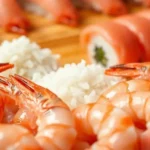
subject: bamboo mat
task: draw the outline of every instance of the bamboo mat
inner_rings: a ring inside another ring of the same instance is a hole
[[[80,24],[78,27],[74,28],[68,27],[69,26],[55,24],[49,21],[47,18],[33,14],[29,13],[25,13],[30,22],[32,27],[31,29],[26,36],[28,36],[31,40],[36,42],[43,48],[50,48],[54,54],[60,54],[61,56],[60,60],[60,64],[63,65],[67,63],[79,63],[82,59],[87,60],[87,53],[85,49],[82,49],[79,41],[79,37],[81,30],[85,27],[90,24],[97,23],[104,20],[110,19],[110,17],[103,15],[102,14],[87,10],[81,11],[80,12]],[[3,29],[0,29],[0,43],[5,40],[11,40],[14,38],[16,38],[20,36],[15,34],[10,33],[6,33]],[[132,12],[139,9],[140,8],[135,8]]]

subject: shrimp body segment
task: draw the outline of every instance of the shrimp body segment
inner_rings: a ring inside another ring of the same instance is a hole
[[[12,124],[0,124],[0,136],[1,134],[0,140],[1,144],[0,145],[0,149],[3,150],[9,150],[7,149],[16,150],[42,150],[34,137],[29,131],[21,126]]]
[[[150,139],[149,135],[150,131],[150,91],[143,91],[139,92],[133,92],[123,93],[125,94],[119,93],[115,95],[115,96],[108,100],[113,104],[111,105],[113,105],[119,108],[120,108],[125,111],[131,116],[135,126],[138,127],[136,128],[142,131],[142,132],[140,136],[141,138],[141,145],[140,143],[141,150],[147,150],[147,147],[149,150],[150,145],[148,140]]]
[[[97,103],[89,104],[80,106],[80,107],[74,109],[73,113],[75,117],[76,121],[76,125],[80,127],[79,133],[83,132],[88,135],[90,134],[94,134],[96,135],[98,140],[88,149],[93,150],[97,150],[101,149],[112,150],[138,150],[138,142],[139,138],[131,118],[126,112],[114,106],[108,101],[104,98],[101,97]],[[84,123],[85,124],[80,123],[81,119]]]
[[[60,99],[57,96],[47,89],[40,86],[20,76],[16,75],[14,76],[10,76],[11,80],[20,91],[22,96],[24,97],[24,101],[21,97],[21,103],[24,104],[19,106],[24,106],[26,110],[32,112],[37,118],[36,123],[38,127],[36,136],[35,137],[39,143],[41,147],[45,150],[49,149],[58,150],[67,150],[71,149],[74,142],[76,138],[76,131],[73,117],[71,112],[67,105]]]
[[[150,91],[150,80],[140,79],[132,79],[134,80],[123,81],[119,82],[112,86],[111,86],[105,90],[104,91],[101,95],[105,97],[110,99],[116,95],[120,93],[121,94],[127,93],[129,92],[133,92],[137,91],[135,92],[146,91]]]
[[[143,91],[139,92],[131,92],[122,94],[118,94],[109,100],[113,105],[122,109],[129,113],[132,118],[137,122],[142,123],[140,122],[146,123],[146,126],[149,127],[150,127],[150,108],[149,110],[150,104],[150,91]]]

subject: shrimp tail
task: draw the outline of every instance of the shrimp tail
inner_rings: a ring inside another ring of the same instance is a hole
[[[105,74],[107,75],[118,76],[129,78],[137,78],[141,77],[148,78],[150,77],[150,63],[148,62],[144,63],[136,63],[122,64],[116,65],[109,68],[105,70]]]
[[[10,78],[13,84],[17,86],[20,91],[24,96],[27,99],[35,99],[35,98],[41,102],[43,109],[49,108],[52,107],[60,107],[58,106],[66,108],[67,107],[68,109],[68,106],[66,104],[62,103],[61,102],[59,98],[53,93],[49,90],[36,84],[29,80],[23,77],[18,75],[13,75],[15,76],[10,75]],[[48,98],[51,102],[52,103],[43,103],[47,101]],[[53,101],[53,98],[57,99],[57,104],[56,101]]]
[[[6,70],[14,67],[14,65],[13,64],[5,63],[0,63],[0,72],[2,72]]]

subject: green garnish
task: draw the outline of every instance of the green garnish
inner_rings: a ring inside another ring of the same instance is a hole
[[[95,53],[94,57],[97,62],[100,63],[105,67],[107,66],[108,59],[106,58],[105,53],[102,47],[96,47],[95,49]]]

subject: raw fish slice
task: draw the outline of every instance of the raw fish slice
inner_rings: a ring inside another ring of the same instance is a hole
[[[114,20],[117,22],[125,26],[129,29],[138,37],[140,41],[143,45],[145,49],[146,52],[144,53],[146,54],[144,60],[146,61],[150,61],[150,20],[147,19],[139,16],[132,15],[128,15],[126,16],[120,17]]]

